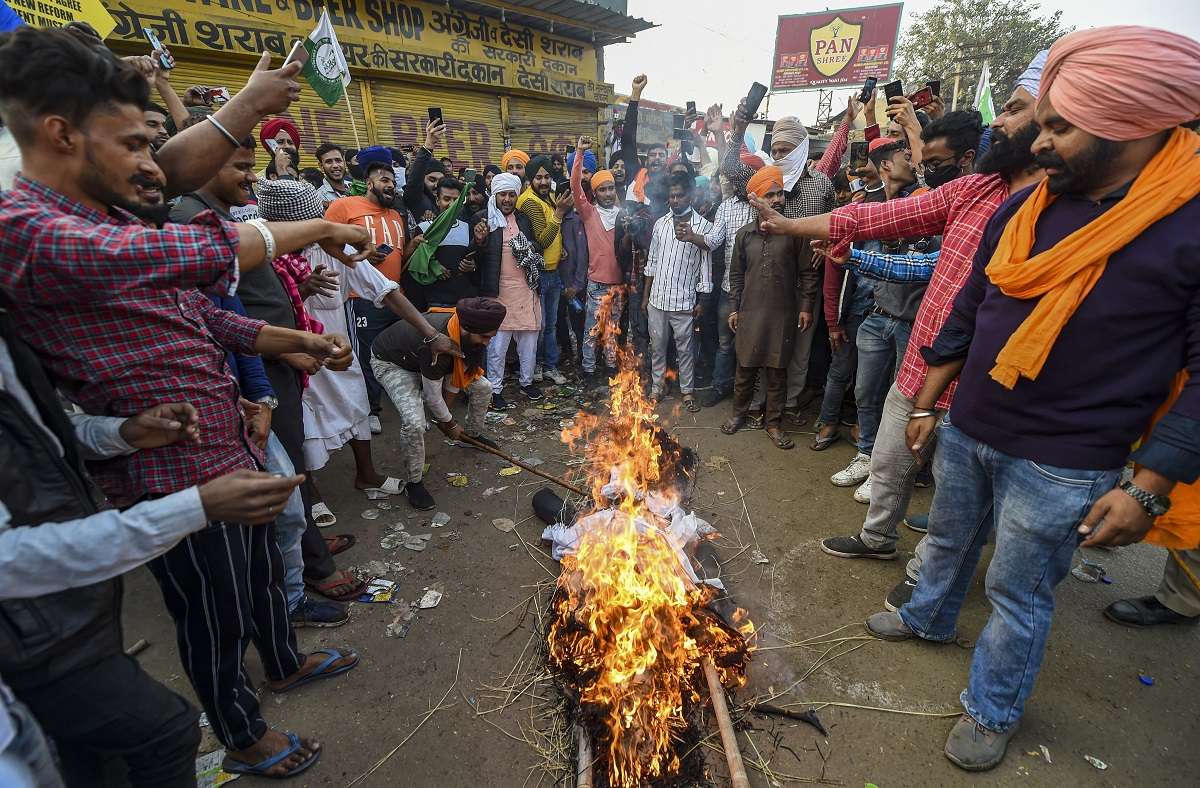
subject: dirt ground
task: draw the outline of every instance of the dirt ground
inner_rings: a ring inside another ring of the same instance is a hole
[[[1005,762],[988,774],[967,774],[950,765],[940,752],[957,708],[971,657],[969,645],[820,640],[863,635],[860,625],[899,578],[917,535],[904,529],[900,561],[842,561],[819,552],[820,537],[856,531],[867,508],[827,481],[853,454],[845,441],[823,453],[808,451],[806,428],[794,428],[798,448],[780,452],[759,431],[724,437],[717,429],[728,407],[680,414],[676,398],[662,406],[665,422],[704,459],[729,458],[719,470],[702,466],[692,507],[722,532],[725,561],[726,583],[764,634],[746,687],[736,692],[735,703],[797,685],[775,704],[802,700],[854,704],[821,709],[827,739],[805,724],[751,715],[738,739],[748,761],[767,764],[774,778],[751,771],[754,786],[818,781],[844,786],[1024,785],[1181,785],[1200,773],[1200,716],[1195,712],[1200,675],[1200,631],[1194,628],[1138,631],[1112,625],[1099,612],[1113,599],[1154,592],[1165,552],[1145,545],[1097,555],[1114,583],[1089,585],[1068,577],[1058,591],[1058,608],[1041,677]],[[533,616],[525,601],[557,572],[552,561],[535,551],[543,525],[533,517],[529,499],[544,484],[527,473],[503,479],[500,459],[445,443],[437,431],[428,434],[430,489],[452,521],[439,529],[427,527],[433,512],[415,514],[400,497],[375,521],[360,517],[371,505],[352,487],[352,459],[346,449],[317,478],[339,522],[325,533],[354,533],[359,544],[337,558],[341,567],[381,560],[400,562],[398,597],[411,601],[436,582],[445,588],[440,606],[418,612],[406,638],[386,638],[385,629],[401,610],[397,605],[354,604],[349,624],[334,630],[299,629],[301,648],[350,644],[363,656],[358,669],[283,696],[263,692],[263,712],[272,726],[317,737],[324,747],[322,761],[290,785],[347,786],[400,746],[361,786],[520,786],[572,784],[571,778],[540,769],[543,758],[525,740],[530,727],[545,724],[531,698],[478,717],[473,709],[499,705],[483,701],[516,667],[529,643]],[[125,635],[128,644],[145,637],[153,645],[138,658],[153,675],[192,698],[179,664],[171,623],[149,572],[138,569],[126,584]],[[560,413],[538,412],[536,427],[527,427],[529,403],[518,395],[513,427],[496,427],[502,445],[522,457],[537,455],[551,472],[564,473],[569,456],[552,428],[574,411],[574,397],[555,397]],[[401,477],[396,415],[388,406],[373,454],[380,470]],[[962,611],[960,639],[976,638],[989,612],[979,576]],[[409,532],[434,534],[424,552],[381,548],[380,537],[395,522],[407,523]],[[706,752],[712,785],[728,785],[723,758]],[[468,474],[467,488],[448,486],[447,472]],[[515,534],[493,528],[494,517],[518,522]],[[257,680],[263,675],[253,648],[246,661]],[[931,491],[921,491],[912,508],[925,512]],[[1104,772],[1087,763],[1085,754],[1109,764]],[[1142,685],[1138,673],[1153,676],[1154,686]],[[757,548],[769,563],[750,561]],[[509,487],[485,498],[486,487]],[[206,733],[205,750],[220,746]]]

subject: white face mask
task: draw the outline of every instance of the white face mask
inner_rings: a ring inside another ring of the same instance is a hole
[[[773,160],[773,164],[781,169],[784,177],[784,185],[785,191],[790,192],[804,172],[808,157],[809,145],[809,140],[806,136],[792,151],[782,158]]]

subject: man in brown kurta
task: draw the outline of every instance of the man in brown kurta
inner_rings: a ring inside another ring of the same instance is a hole
[[[745,423],[759,371],[766,387],[765,428],[774,443],[781,449],[792,449],[795,443],[782,432],[781,425],[786,395],[786,371],[791,358],[795,337],[811,324],[819,282],[817,273],[811,265],[811,252],[805,239],[792,236],[764,235],[756,222],[751,222],[740,229],[735,237],[730,274],[730,297],[734,310],[729,317],[730,328],[736,333],[735,344],[737,363],[733,396],[733,417],[721,428],[725,434],[734,434]],[[784,202],[783,177],[778,167],[761,168],[751,182],[754,191],[779,210]]]

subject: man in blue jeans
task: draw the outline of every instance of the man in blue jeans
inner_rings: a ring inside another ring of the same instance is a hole
[[[869,504],[871,493],[870,460],[879,426],[884,399],[905,353],[913,324],[927,286],[926,282],[908,283],[877,281],[872,288],[873,302],[856,335],[857,371],[855,390],[859,429],[858,454],[846,469],[833,475],[831,483],[845,487],[859,485],[852,496],[860,503]],[[905,199],[918,188],[908,146],[901,140],[890,141],[880,138],[872,142],[869,160],[882,179],[887,200]],[[931,239],[920,238],[881,242],[883,250],[896,253],[918,246],[923,250],[931,245]]]
[[[940,423],[934,471],[939,483],[930,516],[927,553],[915,591],[898,613],[877,613],[867,620],[868,631],[883,639],[953,640],[960,607],[994,523],[996,546],[985,583],[992,612],[975,648],[961,717],[944,745],[947,758],[965,770],[989,770],[1002,760],[1032,691],[1044,655],[1054,608],[1054,588],[1067,575],[1076,546],[1124,545],[1141,539],[1169,508],[1172,488],[1200,479],[1200,256],[1193,239],[1200,216],[1200,167],[1195,156],[1200,136],[1177,125],[1200,115],[1200,44],[1168,31],[1129,26],[1074,32],[1054,43],[1044,68],[1036,119],[1041,130],[1031,148],[1047,179],[1015,194],[996,211],[985,230],[969,277],[938,337],[921,351],[930,369],[908,418],[907,441],[916,456]],[[1129,454],[1183,373],[1191,375],[1137,451]],[[949,416],[935,411],[937,398],[962,371]],[[1099,104],[1090,99],[1087,85],[1117,85]],[[1113,490],[1128,459],[1139,464],[1133,479]],[[1180,78],[1191,87],[1179,94]]]

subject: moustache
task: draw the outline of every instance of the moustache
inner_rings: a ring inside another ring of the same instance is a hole
[[[1071,169],[1064,159],[1056,154],[1046,153],[1042,153],[1035,156],[1035,161],[1038,166],[1044,169],[1049,168],[1057,169],[1061,171],[1068,171]]]
[[[128,179],[131,184],[143,189],[161,189],[162,185],[158,181],[141,174],[135,174]]]

